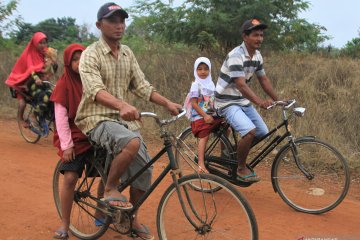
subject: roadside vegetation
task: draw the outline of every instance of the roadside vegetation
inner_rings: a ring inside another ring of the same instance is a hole
[[[185,1],[183,5],[176,7],[166,1],[157,1],[138,0],[129,11],[133,19],[122,42],[133,50],[148,80],[163,94],[173,100],[182,103],[193,79],[193,63],[198,56],[205,56],[211,59],[213,67],[212,77],[216,81],[220,67],[228,51],[240,43],[240,25],[246,18],[257,17],[269,24],[262,50],[265,61],[265,68],[277,91],[285,98],[295,98],[307,111],[303,119],[298,119],[293,127],[298,135],[315,135],[337,147],[350,162],[353,174],[360,180],[360,107],[360,36],[351,40],[341,49],[322,45],[330,36],[326,36],[326,29],[319,25],[310,23],[297,17],[299,12],[308,9],[309,5],[303,0],[250,1],[246,0],[207,0]],[[58,49],[59,70],[57,76],[62,73],[62,51],[68,44],[76,42],[88,45],[97,39],[87,25],[78,26],[72,16],[55,19],[47,19],[37,24],[26,23],[13,14],[19,1],[10,1],[6,4],[0,0],[0,115],[15,118],[17,101],[11,98],[9,90],[4,82],[16,60],[35,31],[44,31],[49,38],[49,45]],[[279,113],[275,111],[261,111],[270,128],[279,121]],[[136,100],[136,104],[142,111],[154,111],[166,114],[154,105]],[[188,124],[185,120],[177,127],[179,131]],[[260,89],[254,80],[255,89]],[[238,14],[239,8],[242,14]]]

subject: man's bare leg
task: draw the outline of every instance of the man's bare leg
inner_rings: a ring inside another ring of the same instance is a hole
[[[123,196],[118,192],[117,187],[118,186],[120,177],[122,176],[130,164],[135,158],[139,150],[140,146],[140,139],[135,138],[129,141],[129,142],[113,160],[111,164],[110,170],[109,172],[107,181],[105,186],[104,197],[106,199],[111,197],[120,198]],[[113,206],[127,207],[131,205],[128,203],[123,203],[119,201],[110,201],[109,204]]]
[[[237,148],[238,171],[238,174],[241,176],[245,176],[251,174],[251,170],[246,167],[246,160],[250,150],[252,142],[253,142],[255,135],[256,131],[257,130],[253,129],[239,141]]]
[[[29,123],[25,122],[24,118],[23,114],[24,116],[25,106],[26,108],[26,103],[24,99],[19,99],[18,102],[19,106],[18,104],[18,111],[17,115],[18,119],[22,122],[21,123],[24,128],[28,128],[29,127]]]

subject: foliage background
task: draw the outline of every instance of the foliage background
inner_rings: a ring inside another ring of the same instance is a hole
[[[195,1],[185,1],[185,5],[175,8],[160,1],[137,1],[138,5],[132,10],[137,16],[127,29],[127,33],[122,43],[131,46],[147,78],[159,92],[175,102],[182,103],[193,79],[193,63],[198,56],[208,56],[212,62],[212,75],[215,82],[221,65],[228,49],[240,43],[239,28],[232,28],[231,21],[242,22],[240,18],[232,18],[226,11],[232,12],[229,1],[234,2],[239,5],[247,3],[248,7],[242,5],[241,10],[248,13],[241,18],[252,17],[253,10],[266,9],[260,7],[263,3],[272,15],[264,13],[258,15],[272,26],[266,33],[262,51],[265,62],[265,69],[275,88],[285,98],[294,98],[307,109],[304,119],[299,119],[294,126],[297,135],[315,135],[329,142],[337,148],[347,157],[356,176],[360,179],[360,120],[360,101],[360,37],[350,40],[343,49],[336,49],[330,46],[325,47],[321,45],[326,36],[322,27],[297,18],[298,10],[307,8],[306,2],[299,0],[274,1],[264,0],[248,1],[242,0],[197,0]],[[6,5],[0,0],[0,113],[15,119],[17,102],[10,97],[9,90],[4,82],[33,32],[43,30],[49,37],[50,45],[59,50],[59,70],[54,82],[62,72],[62,50],[70,43],[77,42],[87,45],[96,40],[96,36],[89,32],[86,25],[78,26],[73,18],[69,17],[54,19],[47,19],[35,25],[26,23],[16,17],[14,21],[8,21],[19,1],[13,0]],[[134,97],[131,101],[142,111],[153,111],[168,116],[164,110],[152,104],[141,101]],[[280,121],[280,112],[276,110],[266,111],[260,110],[270,128]],[[174,128],[178,132],[190,123],[184,120]],[[255,79],[251,85],[259,95],[263,94]],[[145,128],[156,128],[150,123],[145,123]],[[273,17],[277,10],[279,19]],[[214,8],[218,11],[208,11]]]

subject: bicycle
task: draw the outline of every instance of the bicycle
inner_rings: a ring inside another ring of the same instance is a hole
[[[304,116],[305,108],[295,106],[296,100],[291,100],[286,102],[282,101],[275,102],[269,109],[278,106],[282,106],[282,122],[253,144],[251,149],[255,155],[248,164],[249,169],[253,169],[261,162],[280,144],[284,141],[286,143],[278,152],[273,161],[271,169],[271,180],[274,191],[279,194],[285,203],[294,209],[301,212],[315,214],[320,214],[331,210],[341,203],[345,197],[349,189],[350,183],[350,177],[349,168],[346,159],[333,146],[318,139],[314,136],[304,136],[296,138],[292,135],[289,122],[295,118]],[[236,159],[236,151],[238,139],[236,132],[232,128],[232,143],[226,134],[229,128],[231,128],[230,124],[224,122],[220,127],[212,133],[207,146],[205,154],[205,164],[210,173],[214,174],[229,181],[237,186],[246,187],[250,186],[252,183],[242,181],[237,178],[237,169],[238,163]],[[181,147],[188,149],[188,151],[196,152],[197,146],[197,140],[193,135],[189,126],[178,137]],[[285,131],[281,134],[275,134],[281,129]],[[197,161],[196,156],[193,161]],[[194,185],[195,188],[199,187]]]
[[[140,117],[152,117],[160,127],[160,137],[164,139],[164,147],[136,174],[126,181],[120,183],[118,187],[120,193],[126,188],[149,167],[159,160],[162,155],[167,154],[169,162],[165,168],[131,210],[118,210],[109,206],[101,200],[102,193],[100,189],[105,185],[107,178],[106,174],[110,158],[106,156],[106,150],[95,146],[95,157],[92,163],[86,167],[83,177],[79,178],[74,194],[74,199],[70,225],[70,233],[81,239],[96,239],[103,235],[109,228],[121,234],[132,234],[132,223],[134,214],[168,173],[170,172],[173,182],[164,193],[158,206],[156,219],[158,236],[161,240],[170,239],[192,239],[197,238],[201,239],[210,237],[210,239],[258,239],[258,232],[256,220],[254,214],[245,198],[236,189],[232,184],[216,176],[207,174],[193,174],[185,176],[181,176],[177,161],[174,156],[173,149],[176,145],[176,137],[165,127],[185,115],[185,110],[177,116],[170,119],[160,120],[156,113],[142,112]],[[53,183],[54,198],[57,210],[61,218],[61,208],[59,190],[63,176],[59,171],[59,162],[54,172]],[[94,221],[100,220],[99,211],[104,217],[102,226],[95,226]],[[188,186],[194,183],[202,187],[195,191]],[[215,188],[222,188],[222,192],[203,191],[209,189]]]
[[[23,114],[24,121],[28,123],[30,127],[24,127],[22,123],[21,119],[17,118],[18,125],[20,132],[21,136],[25,139],[26,142],[35,144],[39,141],[41,137],[46,137],[51,133],[49,132],[53,130],[51,125],[54,123],[55,118],[54,117],[54,112],[52,109],[50,112],[50,116],[46,116],[36,117],[34,111],[35,107],[35,103],[33,102],[32,97],[23,92],[16,92],[23,96],[26,102],[25,110]],[[48,81],[43,81],[43,84],[49,84],[52,89],[56,86]]]

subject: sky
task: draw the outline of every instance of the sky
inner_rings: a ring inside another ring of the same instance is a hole
[[[360,16],[359,12],[360,6],[360,0],[307,0],[310,4],[310,8],[306,11],[299,14],[300,17],[305,19],[309,22],[323,26],[328,30],[324,33],[329,35],[332,39],[324,43],[325,47],[330,44],[338,48],[344,47],[346,43],[354,38],[359,37],[360,25]],[[101,5],[110,0],[21,0],[16,14],[21,15],[24,21],[29,23],[36,24],[41,21],[49,18],[74,17],[78,25],[86,24],[91,27],[92,31],[96,32],[95,24],[97,11]],[[135,3],[135,0],[124,0],[120,1],[114,1],[124,8],[128,8]],[[182,2],[181,0],[175,0],[173,4],[178,4]],[[3,1],[7,4],[8,0]]]

